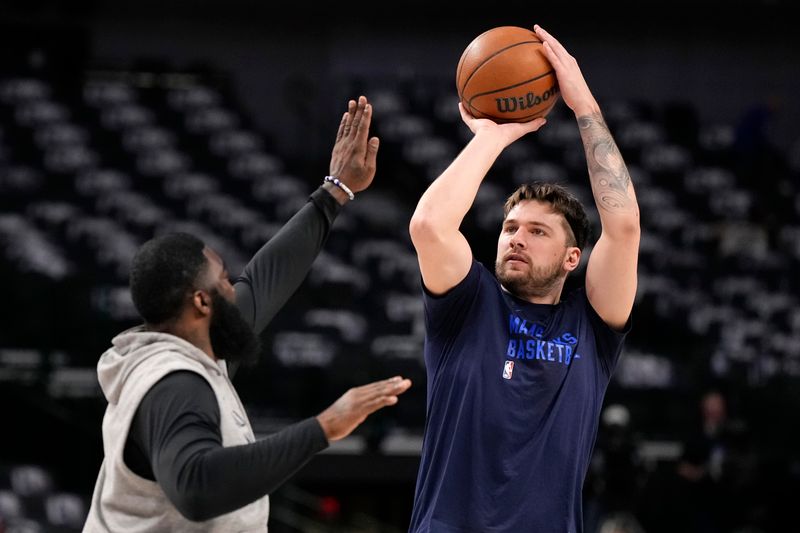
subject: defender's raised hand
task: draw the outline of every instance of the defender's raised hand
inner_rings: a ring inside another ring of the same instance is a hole
[[[348,104],[348,110],[344,114],[340,123],[330,163],[330,175],[337,178],[354,192],[364,191],[371,184],[376,172],[376,159],[379,146],[379,139],[373,136],[369,139],[369,131],[373,109],[365,96],[360,96],[358,101],[350,100]]]

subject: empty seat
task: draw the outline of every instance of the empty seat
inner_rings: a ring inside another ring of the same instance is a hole
[[[226,109],[215,107],[201,107],[201,108],[188,110],[185,118],[185,124],[188,131],[192,133],[218,133],[224,130],[230,130],[238,127],[240,122],[238,116],[234,113]]]
[[[72,173],[82,171],[96,167],[100,161],[99,155],[94,151],[86,146],[78,145],[61,145],[47,149],[44,154],[43,166],[47,170],[54,173]]]
[[[754,201],[752,193],[746,190],[725,188],[716,191],[709,198],[709,207],[713,213],[719,217],[738,220],[746,220]]]
[[[186,154],[170,147],[163,147],[161,148],[151,148],[143,151],[138,154],[136,161],[137,168],[140,173],[146,176],[163,176],[180,172],[188,171],[191,166],[191,158]]]
[[[412,335],[422,338],[425,332],[424,327],[424,306],[423,301],[419,293],[421,289],[418,281],[418,291],[413,293],[402,293],[390,292],[385,297],[385,315],[390,322],[396,325],[405,324],[403,328],[395,327],[396,332],[406,331]]]
[[[88,509],[84,498],[74,493],[60,492],[47,497],[45,504],[46,517],[49,525],[64,528],[68,528],[76,530],[82,529],[88,513]]]
[[[171,217],[171,213],[157,204],[147,196],[138,192],[123,189],[112,191],[108,191],[97,196],[94,204],[97,214],[108,216],[122,224],[126,224],[141,228],[150,229],[160,222]]]
[[[76,192],[83,196],[95,196],[116,191],[128,189],[131,185],[131,178],[125,173],[115,169],[105,168],[93,168],[81,172],[75,177],[74,185]]]
[[[88,104],[95,107],[108,107],[133,104],[137,97],[137,90],[129,84],[123,81],[88,80],[83,88],[83,100]]]
[[[162,183],[162,190],[167,197],[180,200],[186,200],[198,196],[203,196],[217,192],[219,188],[219,181],[210,175],[198,172],[184,172],[166,176]]]
[[[175,134],[173,132],[161,127],[149,125],[142,125],[127,130],[123,133],[122,140],[123,147],[133,152],[144,152],[161,149],[169,149],[174,147],[176,140]]]
[[[336,355],[337,347],[335,340],[319,333],[312,333],[300,331],[282,331],[275,334],[272,346],[272,352],[279,362],[285,366],[296,367],[327,367]]]
[[[339,302],[339,305],[366,292],[371,287],[371,281],[368,274],[343,262],[330,254],[324,251],[319,254],[311,268],[308,278],[309,284],[319,292],[318,297],[323,298],[327,297],[331,302]]]
[[[338,338],[348,343],[358,343],[365,339],[368,332],[368,320],[362,315],[348,309],[329,309],[312,309],[306,312],[303,319],[305,325],[309,328],[332,328],[336,330],[338,334]]]
[[[676,145],[660,144],[653,144],[645,148],[641,157],[641,163],[644,168],[654,173],[683,173],[692,165],[693,161],[691,152],[685,148]]]
[[[384,88],[375,90],[371,93],[370,102],[374,109],[376,117],[386,117],[404,112],[408,107],[408,103],[404,97],[394,89],[388,89]]]
[[[67,146],[82,146],[87,144],[89,140],[89,135],[85,128],[66,122],[57,122],[44,125],[34,132],[34,137],[37,144],[44,149]]]
[[[209,148],[211,152],[217,155],[225,157],[241,154],[248,154],[262,150],[263,146],[262,140],[255,134],[251,132],[239,130],[233,131],[223,131],[213,135],[209,140]]]
[[[613,381],[627,388],[635,389],[639,388],[648,389],[668,388],[675,384],[675,371],[673,363],[667,358],[659,354],[644,352],[626,347],[614,373]]]
[[[551,121],[548,125],[536,133],[536,137],[543,145],[551,147],[560,148],[567,147],[576,144],[581,145],[580,133],[573,121]]]
[[[382,335],[374,338],[371,343],[370,348],[373,355],[378,358],[383,359],[405,359],[416,360],[421,362],[424,360],[423,347],[423,339],[417,335]]]
[[[2,525],[4,520],[6,521],[23,517],[24,511],[20,497],[12,491],[8,490],[0,490],[0,531],[2,531]]]
[[[39,465],[31,464],[23,464],[12,467],[9,474],[10,486],[12,490],[16,495],[24,497],[48,494],[54,488],[54,481],[49,471]]]
[[[399,201],[395,196],[385,191],[370,189],[359,194],[358,201],[349,205],[347,210],[361,222],[359,229],[362,233],[362,237],[368,237],[372,234],[407,235],[408,223],[413,211],[412,207]]]
[[[419,165],[426,165],[430,163],[445,160],[450,161],[456,156],[458,151],[455,145],[451,140],[444,138],[426,135],[408,139],[404,145],[403,152],[406,159],[412,163]]]
[[[43,100],[21,104],[16,110],[15,115],[18,124],[30,127],[40,127],[46,124],[59,123],[69,120],[70,116],[69,109],[59,103]]]
[[[186,88],[170,90],[167,94],[167,103],[174,109],[183,111],[198,108],[205,108],[217,105],[221,100],[221,96],[217,90],[208,87],[200,86],[195,86]]]
[[[136,128],[152,124],[155,119],[153,112],[147,108],[135,103],[128,103],[108,107],[101,112],[101,121],[104,126],[112,130],[123,130],[131,128]]]
[[[514,184],[519,185],[535,181],[545,181],[549,182],[562,183],[566,181],[568,176],[566,170],[560,164],[545,161],[533,160],[518,163],[513,169],[512,178]]]
[[[732,126],[724,124],[714,124],[710,125],[702,126],[698,135],[698,141],[699,147],[707,151],[716,152],[732,149],[735,141],[735,133]]]
[[[29,78],[11,78],[0,83],[0,100],[6,103],[14,104],[32,101],[39,101],[48,99],[52,93],[52,89],[49,83],[41,79]]]
[[[382,119],[377,125],[377,133],[381,138],[391,142],[396,142],[417,137],[431,133],[432,127],[428,119],[412,115],[402,114],[397,114]]]
[[[42,190],[45,183],[45,179],[41,171],[33,167],[25,165],[14,165],[6,166],[0,165],[0,191],[4,194],[7,199],[19,195],[30,195]]]
[[[462,122],[458,105],[459,101],[459,98],[457,94],[446,94],[437,98],[434,104],[434,117],[438,120],[446,124],[453,125],[460,125]]]
[[[0,215],[0,240],[3,256],[21,272],[34,272],[55,280],[60,280],[70,275],[73,271],[73,266],[59,247],[21,216],[16,214]]]
[[[703,208],[708,206],[709,200],[722,191],[729,190],[735,187],[736,179],[732,171],[720,167],[705,166],[692,168],[684,174],[683,183],[683,187],[687,192],[699,195],[706,198],[703,205],[697,205],[697,210],[702,212]]]
[[[62,367],[53,369],[50,373],[47,388],[48,394],[54,398],[99,398],[102,394],[98,380],[96,368],[91,367]],[[138,314],[135,309],[129,294],[124,310],[120,309],[119,303],[108,298],[104,298],[102,303],[95,298],[92,305],[115,320],[129,320],[138,318]],[[62,504],[67,505],[73,505],[81,503],[76,498],[64,495]],[[60,503],[58,499],[51,504],[56,505]],[[102,295],[96,293],[92,295],[97,297]],[[83,512],[82,505],[79,512]]]
[[[232,153],[228,165],[228,170],[232,176],[241,179],[252,180],[259,184],[268,181],[275,181],[279,182],[284,181],[300,181],[290,177],[282,176],[278,176],[283,170],[283,163],[279,158],[259,151],[249,151],[238,153]],[[270,187],[269,183],[266,187]]]

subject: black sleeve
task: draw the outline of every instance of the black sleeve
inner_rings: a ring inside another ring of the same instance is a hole
[[[219,408],[213,389],[200,375],[186,371],[178,371],[169,374],[152,387],[140,403],[130,429],[126,451],[126,462],[129,448],[137,448],[148,460],[154,477],[178,511],[189,520],[198,521],[207,520],[238,509],[275,490],[317,453],[329,446],[324,433],[316,418],[311,417],[254,443],[226,448],[222,445]]]
[[[332,195],[320,187],[310,195],[308,203],[302,208],[259,250],[245,267],[243,273],[235,281],[237,304],[244,317],[259,334],[302,283],[323,246],[341,206]]]

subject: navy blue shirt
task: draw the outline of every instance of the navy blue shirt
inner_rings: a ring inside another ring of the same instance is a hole
[[[557,305],[532,304],[508,294],[485,266],[475,260],[465,280],[441,297],[424,290],[426,336],[424,353],[428,376],[426,429],[411,521],[410,532],[449,532],[578,533],[582,531],[582,488],[596,438],[603,398],[628,329],[618,333],[604,323],[590,305],[582,288],[573,291]]]

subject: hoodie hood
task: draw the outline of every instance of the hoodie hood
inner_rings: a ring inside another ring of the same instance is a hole
[[[118,403],[119,397],[127,380],[136,368],[145,361],[153,357],[157,357],[165,352],[176,352],[204,366],[213,371],[227,373],[224,362],[218,363],[197,347],[181,338],[167,333],[147,331],[143,325],[122,332],[112,339],[112,347],[102,354],[97,365],[99,383],[108,402],[112,404]]]

